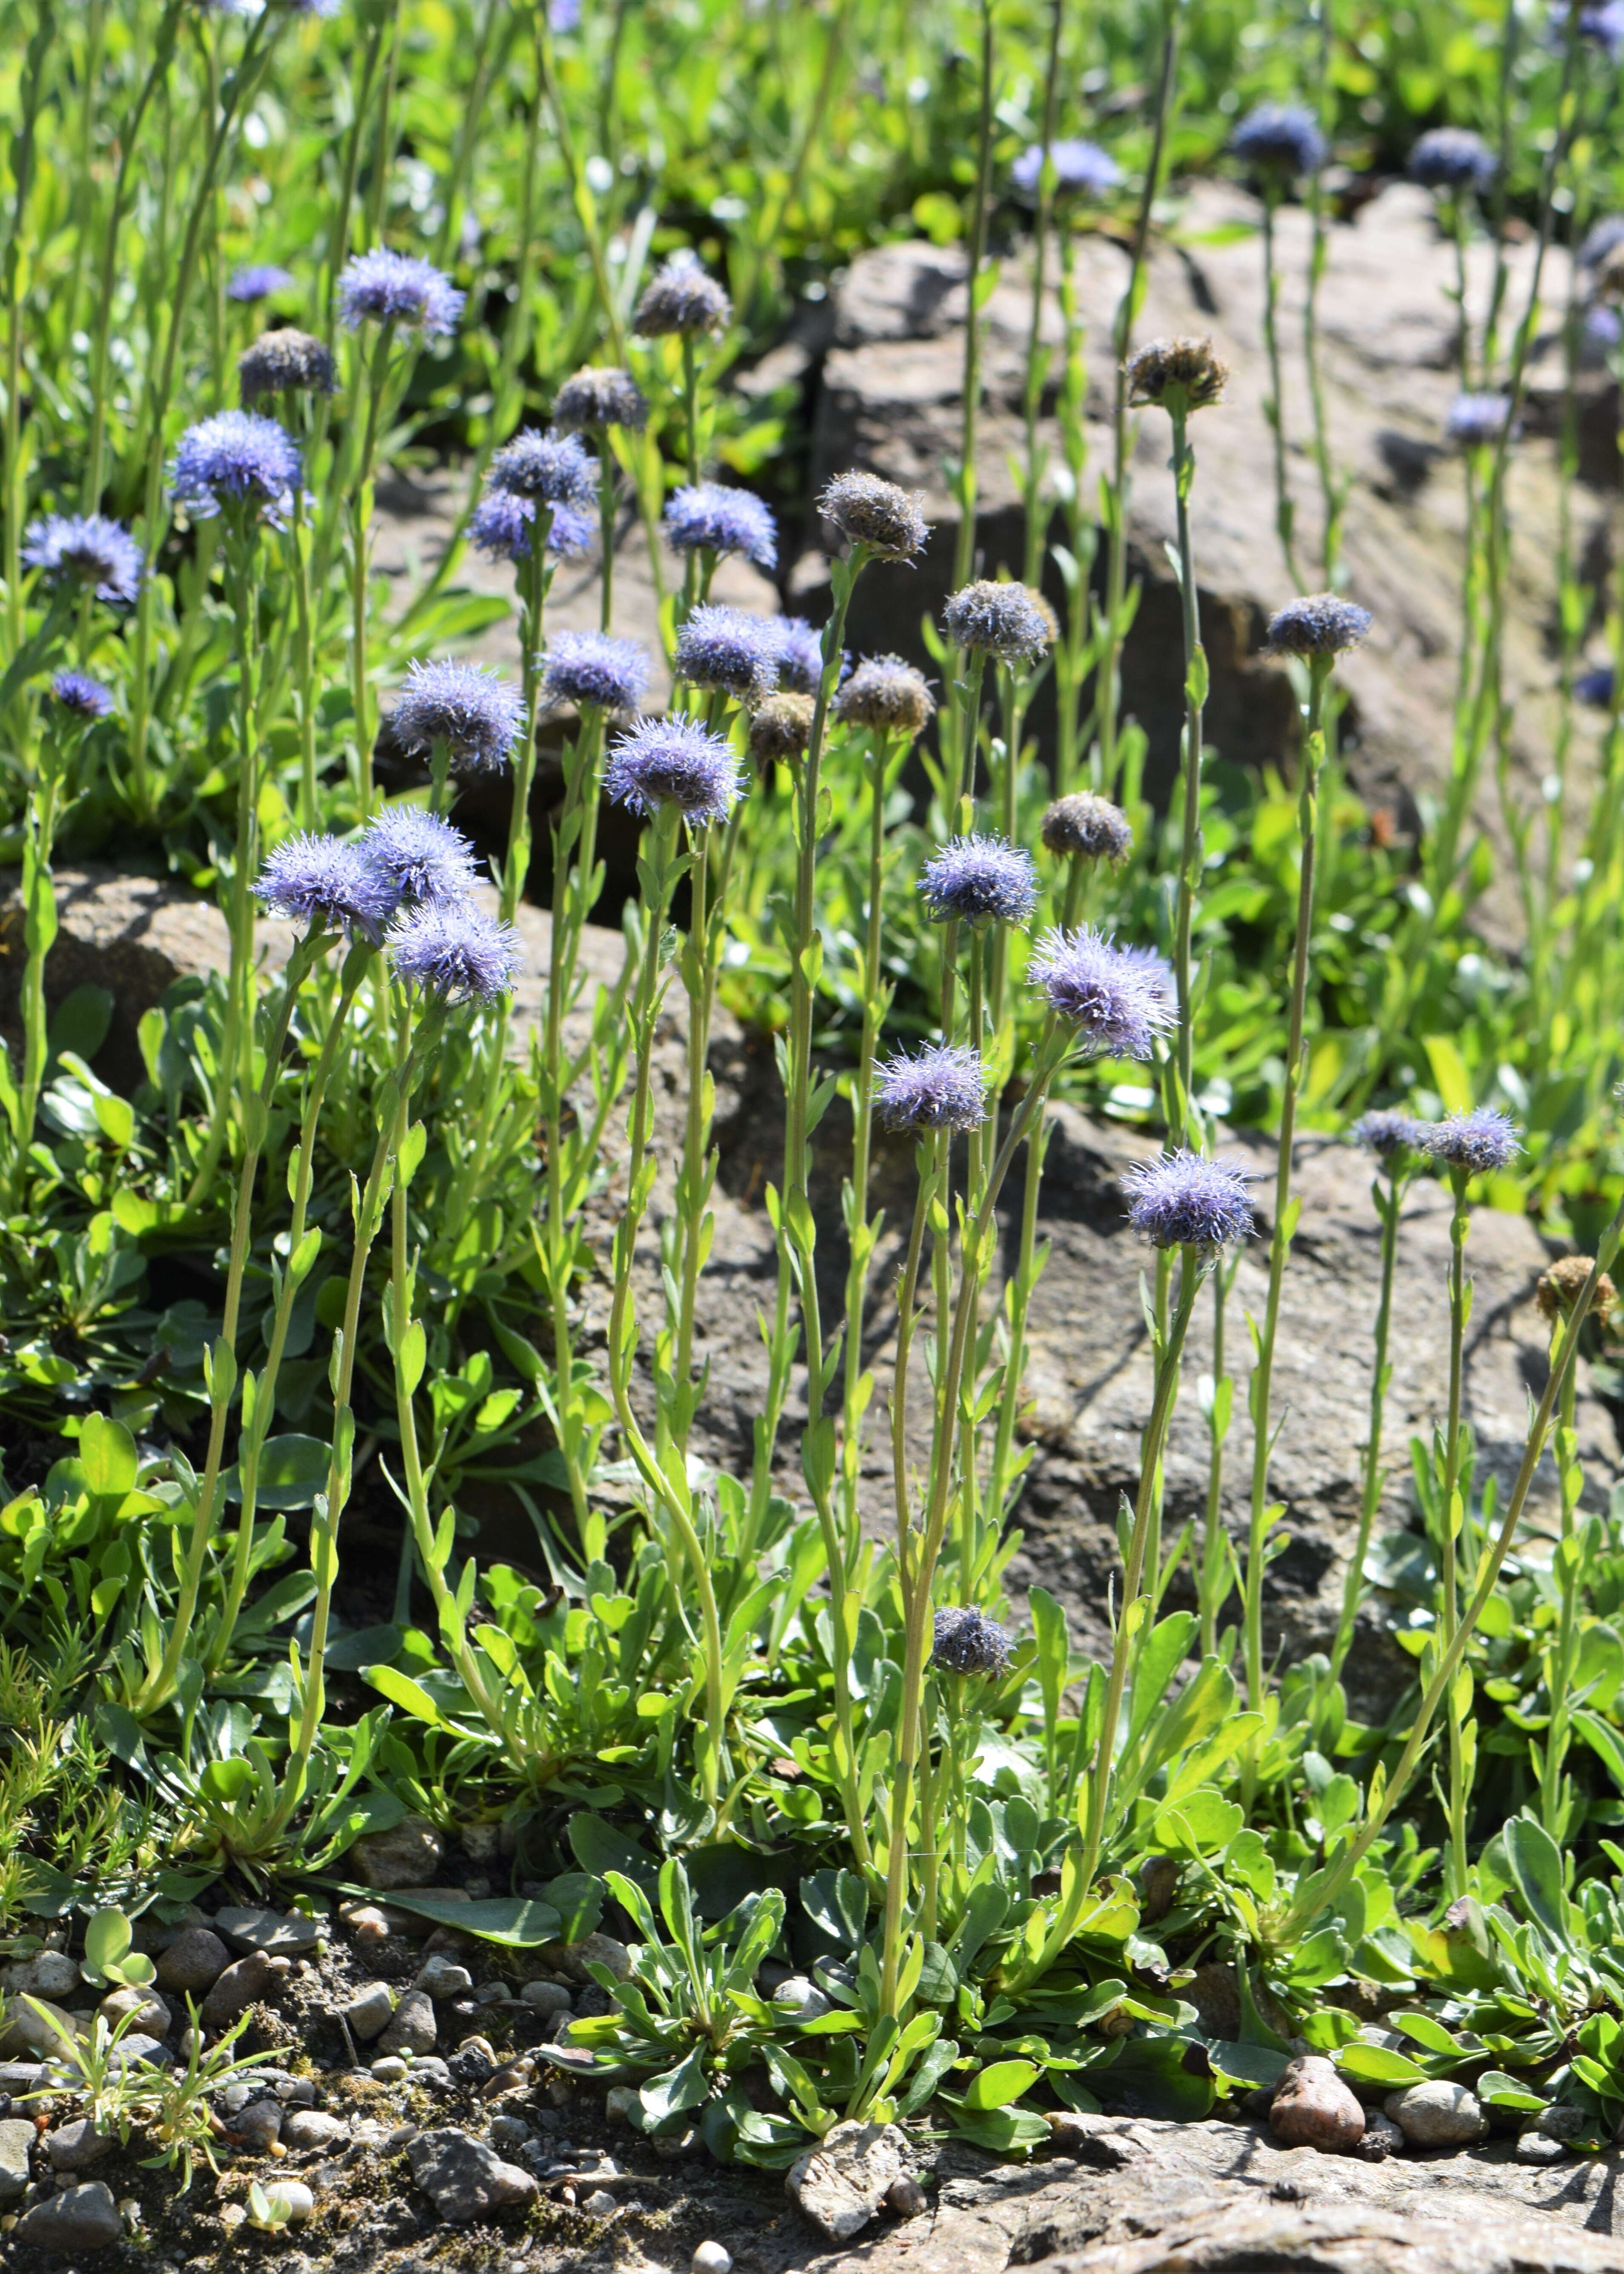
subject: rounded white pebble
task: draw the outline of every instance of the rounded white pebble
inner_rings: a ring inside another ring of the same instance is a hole
[[[720,2244],[713,2240],[707,2240],[699,2244],[693,2252],[690,2263],[691,2274],[730,2274],[733,2264],[731,2254]]]

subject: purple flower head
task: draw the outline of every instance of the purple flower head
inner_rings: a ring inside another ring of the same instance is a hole
[[[998,921],[1024,925],[1036,908],[1038,886],[1031,855],[996,835],[974,834],[951,840],[924,863],[918,884],[929,918],[937,922],[956,919],[975,924]]]
[[[1367,1111],[1353,1124],[1351,1133],[1355,1141],[1374,1153],[1385,1163],[1391,1163],[1396,1156],[1425,1150],[1427,1139],[1427,1126],[1402,1111],[1389,1108]]]
[[[875,1108],[882,1121],[891,1129],[944,1129],[965,1132],[982,1125],[987,1117],[985,1077],[979,1055],[966,1045],[929,1045],[914,1054],[899,1053],[876,1067]]]
[[[276,420],[243,410],[229,410],[187,428],[180,438],[171,471],[172,495],[188,508],[194,519],[209,518],[224,508],[238,509],[249,519],[263,517],[277,524],[302,477],[299,448]]]
[[[740,554],[764,568],[775,567],[778,556],[775,520],[768,506],[752,493],[718,483],[676,488],[665,507],[662,523],[667,542],[678,552],[707,551],[718,555]]]
[[[476,877],[475,850],[468,840],[447,820],[417,806],[401,804],[386,807],[376,815],[360,841],[360,852],[397,902],[425,902],[441,907],[461,906],[467,901]]]
[[[577,372],[560,387],[553,406],[553,423],[558,429],[598,431],[615,425],[630,431],[640,431],[646,424],[650,404],[628,373],[619,367],[587,366]]]
[[[1465,448],[1496,447],[1512,422],[1512,398],[1503,394],[1474,392],[1458,394],[1451,403],[1447,420],[1447,432],[1449,439]]]
[[[284,840],[267,855],[252,892],[270,912],[314,930],[328,929],[362,936],[376,945],[396,907],[399,896],[389,878],[367,856],[364,842],[346,841],[331,835],[301,833]]]
[[[1497,159],[1482,137],[1470,130],[1446,126],[1430,130],[1419,138],[1411,150],[1409,169],[1412,179],[1423,186],[1455,195],[1469,191],[1485,192],[1492,184],[1498,169]]]
[[[1096,144],[1089,140],[1073,138],[1056,141],[1050,147],[1056,193],[1101,199],[1121,184],[1123,174],[1116,161]],[[1040,187],[1044,152],[1042,143],[1033,143],[1018,155],[1010,169],[1012,186],[1024,197],[1035,198]]]
[[[389,322],[419,332],[425,339],[449,336],[455,330],[467,297],[426,260],[379,247],[352,257],[339,275],[337,290],[339,317],[348,329],[357,329],[365,321]]]
[[[604,775],[604,787],[612,800],[643,816],[652,816],[665,802],[676,806],[692,827],[726,821],[744,786],[740,762],[730,744],[693,719],[675,715],[665,719],[643,720],[619,738],[610,751]]]
[[[539,503],[590,505],[595,499],[598,464],[574,433],[526,428],[496,451],[490,463],[487,478],[492,491],[509,493]]]
[[[518,561],[530,556],[536,506],[530,498],[506,490],[488,489],[470,518],[469,533],[473,546],[491,557]],[[592,517],[571,504],[552,506],[544,553],[555,559],[574,559],[591,553],[598,532]]]
[[[1091,1054],[1139,1060],[1149,1058],[1155,1035],[1174,1024],[1175,1012],[1163,960],[1152,951],[1118,948],[1107,934],[1086,925],[1073,931],[1050,930],[1038,940],[1027,972],[1056,1016],[1077,1033]]]
[[[833,477],[818,498],[818,509],[853,545],[862,544],[878,559],[911,563],[927,546],[929,528],[924,515],[924,493],[911,493],[868,471],[852,471]]]
[[[1624,243],[1624,215],[1611,215],[1598,222],[1589,231],[1580,245],[1576,257],[1581,266],[1590,269],[1599,267],[1613,251]]]
[[[1610,710],[1613,704],[1613,671],[1611,664],[1604,664],[1591,668],[1576,678],[1574,683],[1574,693],[1577,699],[1592,707]]]
[[[1005,1630],[974,1608],[953,1607],[939,1609],[934,1615],[931,1664],[963,1675],[980,1675],[1001,1676],[1009,1669],[1011,1641]]]
[[[1334,594],[1322,592],[1293,600],[1274,614],[1268,625],[1266,645],[1268,652],[1291,654],[1305,658],[1334,656],[1363,641],[1372,621],[1370,612]]]
[[[487,667],[447,659],[413,663],[391,716],[396,746],[409,754],[428,755],[437,743],[447,746],[453,764],[470,772],[498,771],[508,763],[523,721],[520,692]]]
[[[1624,0],[1577,0],[1575,27],[1580,37],[1599,49],[1609,62],[1616,64],[1624,55]],[[1570,11],[1561,0],[1553,0],[1547,25],[1554,39],[1565,38]]]
[[[779,647],[773,620],[722,605],[704,605],[695,607],[678,632],[673,664],[676,677],[695,686],[724,689],[742,703],[758,700],[772,691],[777,683]]]
[[[1129,1220],[1133,1228],[1162,1249],[1180,1246],[1214,1248],[1248,1238],[1255,1229],[1246,1171],[1181,1148],[1135,1167],[1122,1180],[1130,1193]]]
[[[245,405],[267,395],[291,392],[332,395],[337,385],[334,358],[323,341],[293,328],[281,328],[262,335],[240,355],[237,366],[240,393]]]
[[[294,290],[297,279],[287,268],[273,264],[246,265],[233,275],[226,288],[228,298],[243,305],[252,305]]]
[[[548,23],[550,30],[556,35],[564,36],[579,29],[582,15],[581,0],[548,0]]]
[[[1605,356],[1618,346],[1624,335],[1624,320],[1618,310],[1611,306],[1592,304],[1583,311],[1581,321],[1581,344]]]
[[[952,594],[943,606],[943,624],[950,640],[961,649],[983,651],[1004,661],[1033,661],[1047,653],[1054,643],[1057,629],[1052,612],[1041,595],[1017,583],[979,580]]]
[[[679,335],[696,335],[716,331],[731,318],[733,305],[726,290],[708,275],[692,251],[685,248],[673,254],[647,285],[638,303],[633,320],[633,329],[643,338]]]
[[[1425,1128],[1425,1148],[1429,1156],[1447,1167],[1471,1175],[1492,1173],[1507,1168],[1523,1151],[1510,1116],[1500,1109],[1483,1107],[1452,1115]]]
[[[1314,115],[1304,106],[1266,102],[1255,106],[1237,126],[1229,144],[1231,154],[1259,173],[1280,177],[1317,174],[1327,155],[1325,139]]]
[[[108,716],[114,707],[111,691],[86,674],[70,669],[58,672],[50,681],[49,691],[50,701],[64,712],[88,722]]]
[[[71,516],[50,514],[31,523],[26,531],[20,556],[25,566],[41,569],[52,584],[72,580],[93,589],[97,598],[109,603],[132,603],[137,598],[145,564],[143,549],[120,523],[102,515]]]
[[[470,906],[443,906],[425,902],[395,922],[386,942],[395,975],[401,982],[447,1002],[476,1001],[488,1003],[510,991],[521,958],[518,933]]]
[[[816,693],[822,676],[822,635],[804,619],[779,616],[771,621],[778,639],[778,672],[779,687],[787,690],[808,694]]]
[[[648,655],[640,643],[599,632],[563,630],[553,636],[545,651],[541,689],[545,702],[621,712],[636,712],[648,686],[650,668]]]

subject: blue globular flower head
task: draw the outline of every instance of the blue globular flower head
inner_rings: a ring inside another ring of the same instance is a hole
[[[1591,668],[1576,678],[1574,683],[1574,695],[1581,701],[1592,707],[1611,710],[1613,697],[1613,670],[1611,664],[1604,664]]]
[[[692,251],[685,248],[671,255],[644,289],[634,313],[633,328],[641,337],[713,333],[730,319],[733,305],[725,289],[709,276]]]
[[[301,459],[297,446],[276,420],[244,410],[228,410],[200,421],[182,433],[171,470],[172,495],[199,520],[227,508],[277,523],[301,478]]]
[[[1071,855],[1119,865],[1127,856],[1133,844],[1132,826],[1124,812],[1109,801],[1091,792],[1075,792],[1056,802],[1046,810],[1041,824],[1041,837],[1046,848],[1057,855]]]
[[[1423,186],[1451,194],[1485,191],[1492,184],[1498,169],[1497,158],[1482,137],[1470,130],[1447,126],[1432,129],[1420,136],[1411,149],[1409,169],[1412,179]]]
[[[1025,924],[1037,906],[1038,885],[1033,861],[1026,850],[998,836],[979,833],[952,839],[923,864],[918,884],[929,916],[938,923],[955,919],[974,924],[996,922]]]
[[[566,35],[578,30],[582,16],[581,0],[548,0],[548,23],[550,30],[556,35]]]
[[[246,265],[233,275],[226,287],[227,297],[233,301],[244,305],[253,305],[293,290],[297,281],[290,271],[275,264]]]
[[[1208,337],[1182,336],[1149,342],[1129,356],[1125,370],[1130,403],[1135,405],[1154,404],[1191,411],[1213,405],[1221,400],[1229,375],[1228,367],[1217,355]]]
[[[1255,1228],[1245,1170],[1180,1148],[1134,1167],[1123,1180],[1131,1198],[1127,1215],[1132,1226],[1161,1248],[1188,1246],[1212,1250],[1249,1238]]]
[[[470,517],[469,535],[475,547],[491,556],[516,561],[530,556],[537,508],[533,500],[514,492],[488,488]],[[551,506],[544,553],[557,559],[574,559],[590,553],[597,540],[597,525],[591,516],[568,503]]]
[[[264,334],[239,356],[237,366],[240,393],[245,405],[265,395],[285,392],[332,395],[337,385],[334,358],[323,341],[294,328],[282,328]]]
[[[88,722],[109,715],[114,706],[112,695],[107,688],[86,674],[67,668],[55,674],[49,688],[49,699],[59,710]]]
[[[962,1675],[980,1675],[1001,1676],[1009,1669],[1011,1641],[1005,1630],[973,1608],[951,1607],[939,1609],[934,1615],[931,1664]]]
[[[1447,432],[1450,440],[1467,448],[1495,447],[1509,428],[1514,435],[1516,430],[1512,425],[1513,403],[1510,396],[1498,393],[1468,392],[1456,395],[1447,416]]]
[[[492,489],[551,504],[590,505],[595,497],[599,466],[575,433],[531,429],[523,430],[492,454],[486,478]]]
[[[771,620],[778,642],[778,682],[783,689],[805,694],[815,694],[820,683],[823,670],[822,634],[803,619],[780,616]]]
[[[1419,1153],[1425,1148],[1428,1126],[1398,1109],[1379,1109],[1365,1112],[1352,1126],[1351,1134],[1356,1141],[1375,1154],[1384,1163],[1391,1163],[1399,1156]]]
[[[1263,175],[1286,177],[1316,174],[1324,164],[1327,154],[1325,139],[1314,114],[1302,105],[1263,102],[1254,107],[1239,123],[1229,139],[1229,151],[1244,163]]]
[[[678,552],[708,551],[718,555],[741,555],[765,569],[776,566],[778,555],[776,525],[771,508],[752,493],[717,483],[677,487],[665,505],[661,522],[667,542]]]
[[[1624,320],[1615,307],[1601,305],[1592,305],[1583,310],[1581,320],[1581,336],[1583,344],[1605,355],[1618,346],[1624,335]]]
[[[921,1129],[966,1131],[981,1126],[987,1119],[986,1078],[979,1054],[965,1045],[935,1043],[913,1053],[901,1052],[877,1065],[875,1071],[874,1107],[883,1125],[894,1130]]]
[[[1049,146],[1056,193],[1101,199],[1122,184],[1122,170],[1114,159],[1094,141],[1076,138],[1059,139]],[[1019,154],[1011,169],[1011,185],[1024,197],[1035,198],[1040,188],[1045,147],[1037,141]]]
[[[1593,225],[1580,245],[1576,257],[1581,266],[1587,268],[1598,267],[1624,243],[1624,213],[1605,216]]]
[[[1523,1151],[1510,1116],[1500,1108],[1484,1107],[1453,1114],[1426,1127],[1425,1149],[1428,1156],[1448,1168],[1473,1175],[1492,1173],[1507,1168]]]
[[[500,770],[508,761],[523,721],[521,693],[489,667],[448,659],[413,663],[392,713],[393,733],[397,747],[409,754],[427,755],[440,743],[446,746],[455,764],[471,772]]]
[[[598,526],[595,517],[574,504],[560,503],[553,507],[544,553],[556,559],[578,559],[591,553],[598,540]]]
[[[1073,1029],[1090,1055],[1140,1060],[1149,1058],[1156,1035],[1174,1025],[1176,1015],[1163,960],[1152,951],[1122,949],[1101,930],[1086,925],[1071,931],[1055,929],[1041,936],[1028,965],[1028,975],[1057,1018]]]
[[[600,431],[613,425],[637,432],[647,423],[649,403],[627,370],[612,366],[587,366],[572,375],[560,388],[553,405],[553,425],[561,431]]]
[[[1361,643],[1373,621],[1370,612],[1333,593],[1320,593],[1294,599],[1274,614],[1269,621],[1266,641],[1267,652],[1309,658],[1329,658]]]
[[[1610,63],[1617,63],[1624,54],[1624,0],[1578,0],[1573,25],[1579,37],[1599,49]],[[1569,20],[1569,10],[1563,0],[1553,0],[1546,24],[1554,40],[1565,38]]]
[[[943,606],[943,626],[951,642],[960,649],[982,651],[1004,661],[1033,661],[1049,651],[1057,632],[1052,610],[1041,596],[1023,584],[980,579],[953,593]]]
[[[350,258],[339,276],[337,289],[338,312],[346,328],[356,329],[366,321],[388,322],[417,332],[425,339],[449,336],[455,330],[467,297],[427,260],[377,247]]]
[[[744,786],[739,758],[729,742],[691,719],[676,715],[643,720],[620,736],[609,751],[603,783],[609,798],[642,816],[651,816],[664,804],[673,804],[693,827],[726,821]]]
[[[144,550],[119,523],[98,513],[82,516],[47,515],[27,526],[20,554],[24,566],[41,569],[50,583],[74,581],[93,590],[96,598],[109,603],[132,603],[137,598],[145,565]]]
[[[883,734],[902,733],[912,738],[922,731],[935,713],[936,703],[922,673],[894,654],[861,659],[834,696],[831,707],[834,716],[847,725],[863,727]]]
[[[750,712],[748,743],[750,757],[761,767],[777,762],[790,762],[804,755],[809,746],[816,706],[814,696],[790,689],[767,695]]]
[[[500,922],[469,904],[444,906],[425,902],[401,918],[389,932],[386,945],[395,976],[402,983],[448,1003],[472,1001],[489,1003],[510,990],[521,958],[519,936],[512,926]]]
[[[358,934],[377,945],[401,898],[388,875],[369,857],[365,841],[346,840],[327,834],[299,833],[284,840],[267,856],[252,892],[270,912],[312,930],[339,930],[352,937]]]
[[[374,817],[359,842],[361,853],[399,902],[424,902],[440,907],[459,907],[468,901],[476,876],[476,856],[470,841],[447,820],[420,806],[399,804],[384,807]]]
[[[837,475],[826,485],[818,500],[819,511],[853,546],[861,545],[876,559],[912,562],[924,551],[929,538],[929,525],[924,516],[924,493],[909,492],[869,472],[853,471]]]
[[[650,669],[647,654],[641,643],[595,631],[561,631],[552,636],[544,659],[541,686],[545,702],[620,712],[636,712],[647,689]]]
[[[722,604],[696,606],[678,631],[673,657],[674,676],[693,685],[723,689],[742,703],[759,702],[773,690],[777,683],[778,644],[772,620]]]

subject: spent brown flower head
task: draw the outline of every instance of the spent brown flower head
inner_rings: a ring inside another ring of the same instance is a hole
[[[1550,1321],[1569,1315],[1592,1269],[1594,1259],[1580,1254],[1560,1258],[1552,1263],[1538,1282],[1535,1299],[1541,1313]],[[1617,1291],[1608,1275],[1603,1272],[1598,1280],[1589,1314],[1605,1326],[1616,1306]]]
[[[793,761],[803,756],[809,744],[816,704],[814,697],[796,691],[783,691],[768,696],[751,713],[748,734],[749,753],[757,764],[763,766],[774,761]]]
[[[1222,397],[1229,374],[1228,367],[1216,354],[1209,338],[1181,337],[1150,342],[1129,357],[1126,366],[1131,403],[1182,407],[1190,410],[1215,404]]]

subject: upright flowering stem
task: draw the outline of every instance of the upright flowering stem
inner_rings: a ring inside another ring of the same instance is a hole
[[[1046,458],[1038,434],[1039,413],[1049,354],[1042,344],[1041,333],[1047,260],[1054,209],[1055,165],[1052,154],[1060,85],[1064,0],[1050,0],[1049,37],[1041,142],[1041,154],[1034,232],[1032,309],[1026,349],[1023,414],[1025,434],[1025,552],[1023,582],[1035,587],[1041,576],[1048,516],[1041,501]],[[1063,275],[1070,250],[1063,234],[1061,260]]]
[[[1316,167],[1310,174],[1308,193],[1311,239],[1302,320],[1303,353],[1310,398],[1313,454],[1321,501],[1320,576],[1326,590],[1336,590],[1341,578],[1342,527],[1348,490],[1347,479],[1337,476],[1331,449],[1319,341],[1319,295],[1327,264],[1328,245],[1321,169]],[[1314,0],[1313,12],[1317,28],[1317,100],[1322,136],[1327,132],[1333,94],[1330,74],[1334,39],[1334,0]],[[1334,712],[1327,719],[1327,738],[1334,729]]]
[[[1560,1608],[1554,1646],[1546,1645],[1544,1671],[1549,1715],[1544,1758],[1539,1773],[1542,1824],[1559,1843],[1569,1831],[1574,1804],[1571,1782],[1564,1774],[1575,1700],[1574,1683],[1580,1638],[1580,1603],[1590,1557],[1589,1540],[1575,1521],[1584,1480],[1575,1428],[1576,1369],[1570,1367],[1561,1394],[1554,1449],[1560,1497],[1560,1532],[1552,1561],[1558,1582]],[[1538,1299],[1553,1321],[1553,1357],[1556,1325],[1586,1263],[1583,1257],[1569,1257],[1555,1264],[1541,1279]],[[1594,1307],[1604,1325],[1615,1297],[1610,1281],[1603,1281]]]
[[[1461,1166],[1450,1170],[1452,1197],[1448,1286],[1450,1319],[1448,1400],[1440,1484],[1440,1638],[1446,1652],[1452,1645],[1459,1623],[1458,1539],[1465,1519],[1461,1488],[1464,1337],[1470,1306],[1470,1286],[1465,1269],[1465,1248],[1471,1218],[1466,1193],[1470,1172]],[[1445,1880],[1451,1899],[1465,1894],[1468,1886],[1466,1813],[1469,1798],[1457,1685],[1452,1683],[1447,1694],[1448,1864]]]
[[[49,1052],[48,1015],[44,985],[46,961],[58,929],[51,858],[69,755],[56,732],[49,731],[39,747],[36,779],[31,786],[26,815],[20,891],[25,919],[25,963],[21,1006],[24,1036],[22,1078],[13,1132],[17,1186],[21,1186],[32,1141]]]
[[[387,384],[395,325],[387,319],[380,325],[369,366],[365,418],[356,481],[350,502],[350,531],[351,604],[351,695],[357,748],[357,787],[362,821],[369,819],[372,807],[373,732],[368,657],[368,622],[374,463],[380,425]]]
[[[1189,507],[1196,463],[1188,440],[1189,398],[1175,396],[1167,403],[1172,425],[1177,540],[1185,669],[1185,709],[1184,781],[1179,870],[1175,915],[1173,960],[1178,1012],[1176,1042],[1177,1083],[1174,1113],[1169,1118],[1169,1139],[1175,1145],[1184,1142],[1192,1110],[1193,1088],[1193,1018],[1192,949],[1194,907],[1202,855],[1200,817],[1204,704],[1208,684],[1208,668],[1199,634],[1199,605]]]
[[[1380,1500],[1383,1478],[1381,1460],[1386,1394],[1393,1374],[1388,1352],[1399,1228],[1410,1172],[1407,1151],[1402,1147],[1388,1151],[1385,1159],[1386,1182],[1380,1176],[1371,1188],[1380,1224],[1380,1285],[1375,1324],[1366,1442],[1363,1467],[1358,1527],[1344,1584],[1343,1600],[1330,1657],[1331,1679],[1339,1680],[1353,1639],[1358,1610],[1365,1591],[1365,1564]]]
[[[44,93],[45,67],[57,20],[57,11],[48,0],[38,0],[34,27],[23,61],[18,119],[9,150],[14,200],[0,274],[5,304],[6,341],[4,419],[0,440],[4,454],[4,574],[6,591],[8,659],[15,657],[23,643],[23,620],[20,553],[23,525],[26,516],[26,478],[22,452],[23,332],[22,259],[25,227],[34,185],[37,124]]]
[[[1301,583],[1295,558],[1295,502],[1290,493],[1286,452],[1285,408],[1278,333],[1278,279],[1275,252],[1275,220],[1280,192],[1276,180],[1266,180],[1261,202],[1265,286],[1263,316],[1264,336],[1268,364],[1270,392],[1263,408],[1271,430],[1274,486],[1276,531],[1289,577],[1294,585]]]

